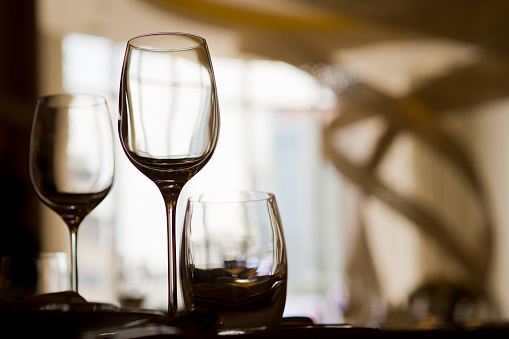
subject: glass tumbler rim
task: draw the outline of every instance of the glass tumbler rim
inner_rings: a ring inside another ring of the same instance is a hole
[[[3,261],[9,258],[17,257],[18,258],[42,258],[63,257],[67,257],[67,252],[61,251],[38,251],[34,252],[15,252],[7,253],[1,256],[1,260]]]
[[[56,108],[62,107],[90,107],[103,105],[107,105],[106,98],[100,95],[90,93],[76,92],[69,93],[58,93],[50,94],[42,96],[37,99],[37,106],[44,104],[48,106]],[[70,100],[73,98],[79,98],[85,100],[74,101]]]
[[[198,35],[190,33],[182,32],[157,32],[155,33],[148,33],[135,36],[128,40],[128,46],[136,49],[144,51],[161,52],[174,52],[190,50],[196,49],[202,47],[206,45],[206,39]],[[135,43],[134,44],[135,40],[149,38],[160,37],[163,36],[167,37],[170,36],[175,36],[186,37],[192,40],[196,41],[196,44],[185,45],[185,47],[164,48],[152,47],[145,46]]]
[[[188,199],[188,203],[199,203],[214,204],[251,203],[274,200],[276,196],[272,193],[264,191],[252,190],[233,190],[231,191],[219,191],[202,193],[190,196]]]

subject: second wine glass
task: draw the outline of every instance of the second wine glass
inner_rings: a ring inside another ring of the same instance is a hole
[[[78,228],[83,220],[106,196],[112,187],[114,175],[114,156],[113,133],[111,118],[105,98],[91,94],[58,94],[42,97],[37,102],[31,134],[29,170],[32,184],[39,198],[49,207],[61,216],[69,228],[71,241],[71,283],[73,291],[78,292],[77,238]]]
[[[176,225],[175,213],[177,201],[183,187],[210,159],[216,147],[219,133],[219,112],[215,80],[208,47],[205,39],[195,35],[183,33],[156,33],[135,37],[128,41],[123,64],[119,104],[119,134],[122,146],[128,158],[136,168],[156,184],[164,199],[167,214],[168,254],[168,317],[177,316]]]

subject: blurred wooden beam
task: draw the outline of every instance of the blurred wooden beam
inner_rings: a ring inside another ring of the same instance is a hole
[[[354,19],[360,19],[398,30],[425,34],[431,37],[447,38],[474,44],[482,47],[492,52],[509,56],[509,41],[507,37],[509,33],[509,1],[505,0],[450,0],[446,1],[440,0],[366,0],[360,1],[338,0],[297,0],[302,3],[309,3],[328,11],[350,17]]]
[[[434,110],[438,112],[464,112],[465,109],[490,102],[504,99],[509,97],[509,57],[503,58],[487,53],[479,63],[466,67],[460,68],[451,73],[447,74],[430,82],[424,86],[415,90],[412,94],[424,102]]]

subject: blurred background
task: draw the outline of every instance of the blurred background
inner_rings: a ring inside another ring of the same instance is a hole
[[[509,2],[502,0],[475,1],[397,0],[334,1],[320,0],[239,1],[225,0],[27,0],[0,2],[0,150],[1,220],[0,253],[43,250],[69,251],[68,229],[58,216],[38,202],[28,176],[28,152],[30,128],[37,96],[61,92],[88,92],[106,96],[116,129],[120,72],[127,39],[144,33],[179,31],[194,33],[207,38],[216,76],[221,110],[221,134],[217,151],[208,165],[187,184],[180,198],[178,215],[181,220],[186,199],[192,194],[218,190],[249,189],[275,192],[281,211],[289,258],[289,285],[286,315],[307,315],[319,323],[347,322],[360,326],[430,326],[441,324],[504,321],[509,317],[509,210],[509,151],[509,115]],[[164,206],[156,187],[129,163],[117,143],[117,172],[113,191],[85,220],[79,232],[80,293],[89,301],[118,302],[148,308],[166,309],[166,238]]]

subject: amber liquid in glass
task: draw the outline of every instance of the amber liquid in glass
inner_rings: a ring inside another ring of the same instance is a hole
[[[214,311],[221,316],[223,323],[222,329],[241,330],[275,330],[279,325],[283,314],[286,297],[287,283],[286,279],[275,275],[263,275],[263,276],[244,274],[227,269],[221,268],[202,270],[204,269],[188,268],[187,277],[182,279],[184,301],[188,309]]]

